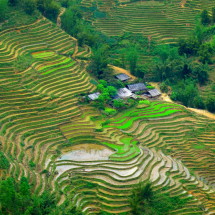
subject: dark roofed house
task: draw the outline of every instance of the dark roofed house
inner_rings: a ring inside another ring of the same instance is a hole
[[[144,83],[135,83],[137,84],[133,84],[127,85],[127,87],[131,92],[146,91],[147,91],[147,88]]]
[[[115,76],[115,77],[120,80],[123,81],[125,81],[131,78],[131,77],[123,73],[121,73]]]
[[[89,93],[88,98],[93,101],[97,99],[98,99],[98,98],[100,94],[101,93],[98,92],[94,93],[90,94]]]
[[[161,92],[160,91],[156,89],[151,89],[153,90],[149,90],[148,93],[149,93],[151,97],[156,97],[161,95]]]

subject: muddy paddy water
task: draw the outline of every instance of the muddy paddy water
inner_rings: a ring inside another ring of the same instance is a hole
[[[110,155],[111,155],[115,152],[114,151],[104,146],[99,145],[95,144],[81,144],[70,147],[66,152],[64,152],[58,160],[64,160],[83,161],[91,161],[104,160],[108,160]]]

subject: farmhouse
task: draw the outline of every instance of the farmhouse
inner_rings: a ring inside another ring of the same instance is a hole
[[[122,81],[126,81],[130,79],[130,78],[132,78],[127,75],[123,73],[121,73],[115,76],[118,80]]]
[[[156,89],[153,89],[148,91],[149,95],[149,97],[152,97],[153,98],[161,95],[161,92],[160,91]]]
[[[90,94],[89,93],[88,98],[93,101],[97,99],[98,99],[98,98],[100,94],[101,93],[98,92],[94,93]]]
[[[129,98],[132,94],[132,93],[129,89],[125,88],[121,88],[117,91],[117,96],[118,94],[119,98],[124,99],[125,98]]]
[[[134,93],[134,92],[143,91],[147,91],[147,88],[144,83],[135,83],[137,84],[133,84],[127,85],[127,87],[130,91]]]

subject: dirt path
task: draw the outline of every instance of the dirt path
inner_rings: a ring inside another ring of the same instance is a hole
[[[197,113],[208,117],[215,120],[215,114],[211,113],[206,110],[204,110],[193,108],[186,108]]]
[[[64,13],[66,9],[65,8],[61,8],[61,10],[57,18],[57,26],[60,27],[61,27],[61,17]]]
[[[111,65],[108,65],[115,71],[113,72],[117,74],[118,73],[123,73],[131,77],[132,80],[135,80],[136,78],[136,77],[132,75],[129,71],[122,68]]]
[[[205,116],[212,119],[215,119],[215,114],[211,113],[206,110],[199,109],[186,107],[185,106],[183,106],[189,110],[193,111],[197,113]],[[160,97],[161,100],[174,103],[174,101],[172,101],[170,97],[166,93],[162,93],[162,95]],[[159,83],[154,82],[150,82],[151,85],[160,90]]]

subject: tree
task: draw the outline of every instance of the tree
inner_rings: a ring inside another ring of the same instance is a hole
[[[215,7],[213,7],[212,10],[212,21],[214,25],[215,23]]]
[[[42,14],[48,18],[49,19],[53,21],[55,21],[60,11],[60,5],[56,2],[53,0],[38,0],[38,8]]]
[[[171,99],[176,100],[181,102],[186,106],[192,107],[194,106],[194,102],[193,101],[196,96],[198,96],[198,90],[195,83],[192,79],[186,79],[186,80],[178,82],[179,83],[173,86],[173,91],[171,95]]]
[[[209,95],[205,103],[206,104],[206,108],[211,112],[215,112],[215,97],[211,95],[210,97]]]
[[[204,43],[206,44],[202,44],[199,49],[198,52],[198,53],[200,57],[200,61],[204,63],[204,64],[207,63],[211,63],[211,61],[212,63],[211,58],[213,54],[213,49],[209,43]]]
[[[108,50],[109,52],[109,47],[105,45],[101,45],[103,46],[100,46],[96,49],[93,50],[93,53],[91,58],[91,62],[88,68],[96,77],[100,79],[106,77],[108,74],[107,67],[108,69],[108,61],[109,55]]]
[[[9,2],[8,2],[10,6],[13,6],[17,5],[18,1],[19,0],[9,0]]]
[[[1,0],[0,3],[0,22],[3,21],[4,21],[8,7],[7,8],[8,2],[8,0]]]
[[[125,105],[122,99],[115,99],[113,102],[114,107],[119,108],[121,108],[125,106]]]
[[[138,57],[138,53],[136,47],[130,47],[128,50],[127,61],[128,59],[130,70],[130,72],[135,75],[137,67]]]
[[[72,203],[67,200],[61,206],[57,206],[57,202],[53,194],[48,193],[47,191],[42,193],[42,195],[38,196],[30,192],[30,186],[26,177],[22,177],[20,181],[16,182],[13,178],[10,177],[5,180],[0,180],[0,188],[1,192],[0,199],[1,204],[0,211],[0,215],[17,215],[21,214],[26,215],[53,215],[62,214],[61,211],[64,215],[68,215],[72,214],[75,215],[79,215],[83,214],[73,206],[68,206]]]
[[[201,22],[203,25],[207,25],[210,24],[210,18],[207,10],[203,10],[201,14]]]
[[[36,0],[22,0],[21,3],[22,6],[26,13],[31,15],[37,8],[37,4]]]
[[[194,107],[202,109],[206,108],[205,107],[205,105],[201,97],[200,96],[196,96],[195,98],[194,96],[193,103]]]
[[[112,86],[108,86],[107,89],[110,96],[115,96],[117,92],[117,89],[116,88]]]
[[[184,55],[185,54],[189,56],[194,55],[196,55],[197,52],[200,45],[200,44],[196,38],[192,37],[190,39],[186,40],[183,39],[179,40],[179,47],[178,51],[180,55]]]
[[[3,153],[4,152],[0,152],[0,169],[8,169],[10,167],[10,163],[9,162]]]
[[[198,80],[198,81],[200,85],[204,85],[208,80],[209,77],[208,72],[210,69],[208,65],[206,65],[199,63],[192,63],[191,67],[192,73],[191,75],[193,79]]]

